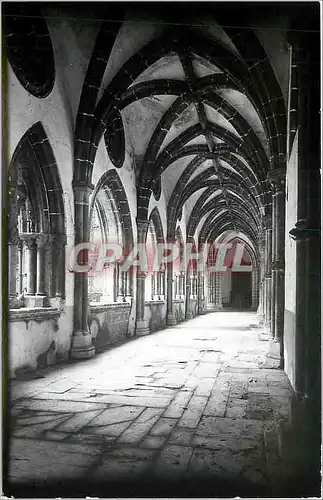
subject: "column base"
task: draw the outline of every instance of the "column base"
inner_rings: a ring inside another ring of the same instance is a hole
[[[259,322],[260,325],[264,327],[265,325],[265,319],[263,314],[259,312],[257,312],[257,318]]]
[[[8,300],[9,309],[17,309],[21,307],[21,305],[19,299],[16,295],[9,295]]]
[[[198,298],[198,303],[197,310],[199,315],[204,314],[205,312],[206,307],[205,300],[204,298],[200,298],[199,300]]]
[[[150,330],[145,321],[140,321],[136,322],[135,332],[135,336],[144,336],[150,334]]]
[[[177,323],[174,313],[169,313],[168,315],[167,313],[167,318],[166,322],[168,326],[175,326]]]
[[[188,320],[193,318],[193,316],[192,311],[188,311],[185,315],[185,319],[186,319]]]
[[[87,332],[75,332],[72,338],[71,359],[87,359],[92,358],[95,354],[95,347],[92,343],[92,339],[91,335]]]
[[[284,359],[282,354],[281,353],[281,343],[275,339],[270,338],[269,343],[269,347],[267,355],[267,357],[277,361],[278,364],[281,369],[284,367]]]
[[[265,319],[264,323],[264,327],[265,333],[269,335],[271,338],[272,340],[273,338],[273,336],[271,330],[271,324],[267,322],[266,321]]]
[[[47,305],[47,296],[43,295],[30,295],[26,294],[24,297],[24,301],[25,307],[29,308],[44,307]]]
[[[320,406],[317,402],[317,411],[314,410],[306,399],[297,401],[295,397],[291,399],[289,421],[282,421],[279,430],[279,453],[282,458],[288,462],[292,462],[301,475],[308,481],[308,485],[317,483],[317,489],[319,492],[321,479],[321,447],[320,445],[321,431]]]

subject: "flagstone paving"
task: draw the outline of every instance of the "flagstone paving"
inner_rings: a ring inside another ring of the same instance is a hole
[[[23,491],[25,496],[36,496],[38,492],[48,496],[70,494],[72,489],[76,496],[96,495],[113,496],[185,496],[250,495],[281,496],[292,481],[295,473],[291,465],[280,458],[277,429],[280,421],[288,419],[292,390],[285,373],[277,368],[276,361],[268,356],[269,340],[257,323],[256,315],[251,312],[219,312],[201,316],[163,331],[118,345],[90,360],[53,367],[23,379],[12,380],[8,478],[13,495]]]

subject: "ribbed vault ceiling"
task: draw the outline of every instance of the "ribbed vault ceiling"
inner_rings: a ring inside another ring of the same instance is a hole
[[[162,183],[168,207],[168,237],[174,235],[179,214],[185,206],[187,229],[187,237],[195,237],[202,240],[229,230],[244,233],[256,246],[264,215],[268,214],[270,186],[267,181],[267,171],[281,167],[285,159],[286,112],[283,95],[268,57],[260,41],[251,28],[242,30],[221,25],[220,19],[208,21],[208,26],[193,26],[145,25],[143,32],[133,43],[133,52],[128,39],[126,46],[127,57],[121,67],[111,63],[122,46],[122,37],[133,36],[136,31],[136,23],[119,23],[112,38],[111,23],[102,26],[93,56],[93,67],[98,57],[95,53],[110,44],[111,49],[95,100],[92,129],[92,143],[97,145],[104,134],[108,152],[112,160],[122,157],[121,151],[124,144],[134,158],[138,188],[138,219],[148,219],[148,207],[152,197],[159,198]],[[113,78],[108,78],[107,69],[114,66]],[[137,22],[137,32],[142,26]],[[89,72],[88,79],[94,80]]]

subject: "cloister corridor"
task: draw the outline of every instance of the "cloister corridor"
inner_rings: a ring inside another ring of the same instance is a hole
[[[203,315],[151,335],[134,338],[121,345],[117,345],[91,359],[52,367],[20,375],[12,381],[10,419],[11,430],[9,472],[12,495],[28,497],[45,495],[57,496],[64,492],[64,496],[160,496],[292,496],[300,493],[299,474],[291,460],[280,449],[278,429],[288,417],[292,390],[284,370],[277,369],[277,361],[270,356],[270,341],[259,324],[255,312],[224,311]]]

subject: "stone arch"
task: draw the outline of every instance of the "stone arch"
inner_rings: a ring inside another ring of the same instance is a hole
[[[94,230],[93,223],[97,219],[99,220],[100,232],[105,238],[107,243],[117,243],[122,246],[123,255],[126,257],[132,249],[133,243],[133,236],[130,210],[126,194],[121,180],[116,170],[112,169],[103,174],[98,181],[92,194],[90,205],[90,229]],[[95,296],[95,285],[100,291],[100,301],[116,302],[119,300],[123,300],[132,295],[133,283],[132,269],[127,272],[123,272],[118,262],[105,266],[107,276],[94,274],[90,277],[89,290]]]
[[[149,220],[153,222],[156,231],[156,235],[157,241],[163,243],[164,241],[164,234],[163,227],[159,211],[157,207],[153,207],[155,208],[151,212]]]
[[[23,294],[25,290],[31,296],[38,295],[45,298],[39,300],[22,301],[22,305],[35,306],[42,306],[46,305],[48,297],[64,296],[65,272],[64,247],[66,243],[63,193],[58,168],[51,145],[41,122],[36,122],[21,138],[14,152],[9,167],[7,182],[8,186],[7,213],[10,262],[9,269],[9,295],[14,298],[18,292]],[[19,274],[18,278],[19,292],[13,283],[16,278],[17,258],[18,260]],[[29,258],[28,273],[22,269]],[[26,274],[26,281],[21,277]]]
[[[106,188],[110,192],[109,198],[112,199],[115,204],[117,210],[117,214],[120,219],[120,222],[122,230],[122,238],[125,249],[132,249],[134,239],[133,234],[130,209],[126,193],[121,180],[116,170],[114,169],[110,169],[101,176],[92,194],[90,206],[90,218],[95,198],[101,189]]]

